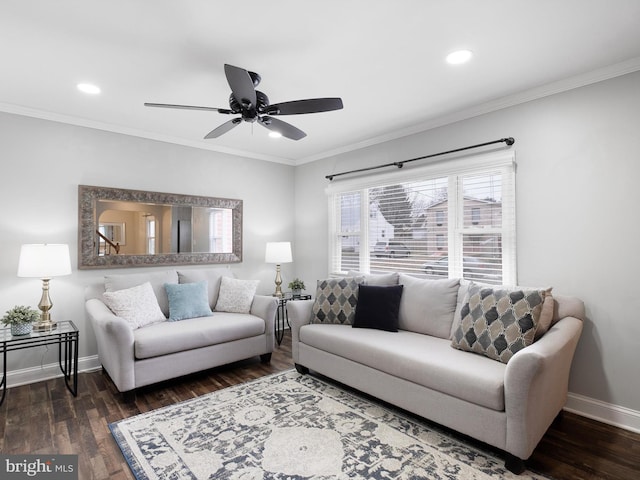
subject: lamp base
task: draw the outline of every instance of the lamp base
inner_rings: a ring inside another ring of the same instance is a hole
[[[276,287],[275,294],[274,294],[277,298],[281,298],[283,297],[283,293],[281,288],[282,282],[281,272],[281,268],[279,264],[277,264],[276,267],[276,272],[275,283]]]
[[[52,331],[56,329],[57,329],[57,324],[56,322],[48,321],[39,321],[39,322],[33,325],[33,331],[38,332],[45,332]]]

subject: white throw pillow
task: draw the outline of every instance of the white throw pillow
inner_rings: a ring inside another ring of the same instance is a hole
[[[174,270],[151,272],[132,274],[117,274],[105,276],[105,291],[112,292],[134,287],[139,286],[146,282],[151,284],[159,305],[165,317],[169,317],[169,306],[167,294],[164,285],[167,283],[178,284],[178,273]]]
[[[160,308],[152,287],[149,281],[143,284],[130,288],[109,292],[103,293],[103,301],[112,311],[116,315],[126,320],[133,330],[137,328],[153,323],[165,321],[166,318]]]
[[[257,280],[242,280],[229,277],[221,277],[221,281],[219,294],[215,308],[216,311],[236,313],[250,313],[252,303],[259,281]]]

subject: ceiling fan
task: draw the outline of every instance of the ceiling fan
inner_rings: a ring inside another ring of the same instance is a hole
[[[320,98],[299,100],[279,103],[270,105],[267,95],[255,89],[260,82],[261,78],[259,74],[231,65],[225,64],[225,74],[232,92],[229,98],[229,109],[211,107],[154,103],[144,103],[145,106],[154,107],[196,110],[216,111],[222,114],[240,114],[241,116],[232,119],[217,127],[206,135],[205,139],[217,138],[240,124],[243,120],[250,123],[257,122],[268,129],[292,140],[299,140],[305,137],[306,133],[290,124],[273,117],[279,115],[291,115],[323,112],[343,109],[343,104],[341,98]]]

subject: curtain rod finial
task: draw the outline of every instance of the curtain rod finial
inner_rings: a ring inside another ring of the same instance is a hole
[[[513,145],[515,142],[514,138],[513,137],[510,137],[503,139],[505,143],[509,146]]]

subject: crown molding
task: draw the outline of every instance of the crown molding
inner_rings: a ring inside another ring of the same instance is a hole
[[[60,114],[22,106],[0,102],[0,111],[8,113],[30,117],[99,130],[147,139],[221,153],[236,156],[295,166],[295,160],[260,154],[216,145],[202,141],[191,141],[177,137],[137,129],[73,116]]]
[[[419,133],[510,107],[589,85],[634,72],[640,70],[640,57],[636,57],[626,61],[615,64],[536,87],[514,94],[502,97],[426,121],[408,128],[394,131],[380,136],[374,137],[352,144],[298,160],[295,164],[299,165],[365,148]]]

